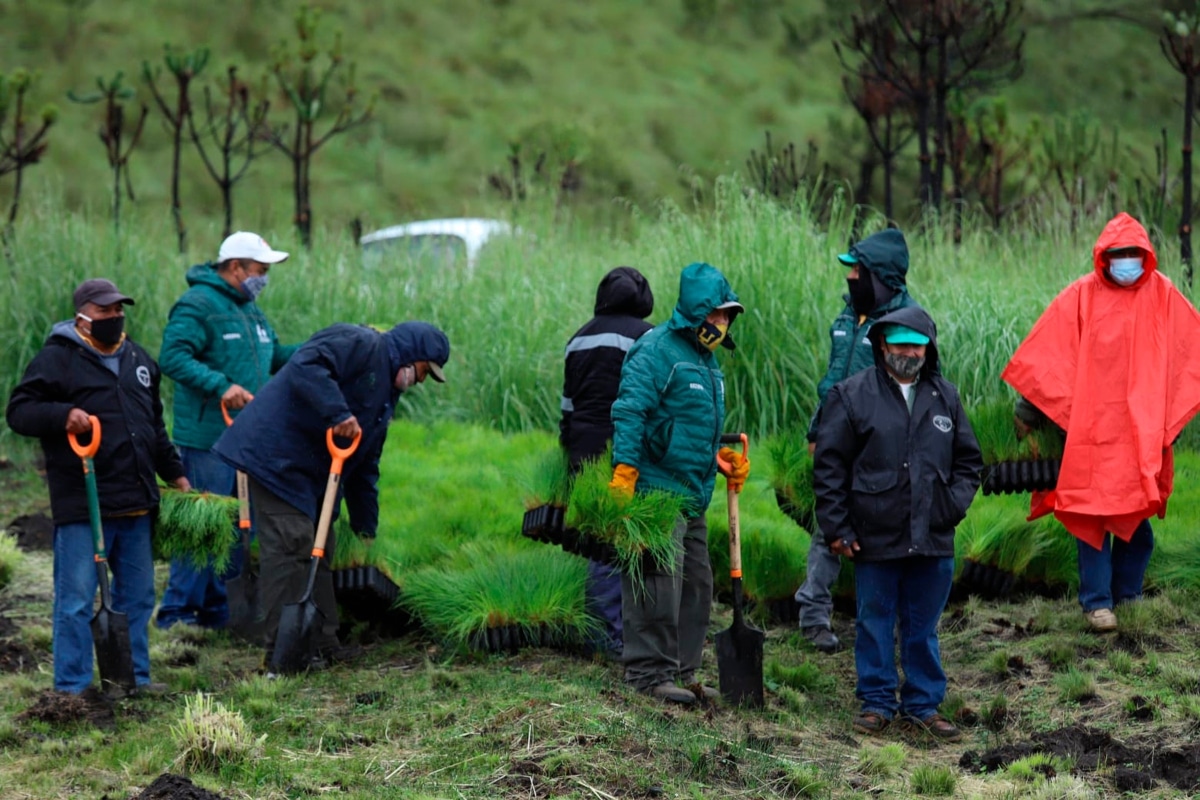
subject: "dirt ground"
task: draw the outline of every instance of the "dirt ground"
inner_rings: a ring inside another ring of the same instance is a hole
[[[111,730],[115,728],[115,716],[112,702],[97,687],[90,687],[78,695],[52,690],[46,690],[39,694],[31,706],[16,716],[18,722],[39,721],[54,726],[62,726],[78,723],[88,723],[102,729]]]
[[[132,796],[129,800],[227,800],[224,796],[216,794],[194,785],[188,778],[170,773],[162,773],[147,788],[137,795]],[[118,800],[105,795],[101,800]]]
[[[1163,781],[1180,790],[1193,791],[1200,788],[1200,744],[1188,744],[1177,748],[1170,739],[1150,734],[1124,743],[1097,729],[1077,725],[1035,735],[1029,740],[989,750],[981,754],[974,751],[965,751],[958,765],[969,772],[998,771],[1014,761],[1037,753],[1073,759],[1076,771],[1088,773],[1103,767],[1115,767],[1109,777],[1117,791],[1140,792],[1155,788],[1157,781]],[[1139,709],[1135,702],[1132,715],[1137,716]]]
[[[19,627],[0,611],[0,673],[12,673],[32,671],[36,668],[38,659],[34,652],[16,640],[19,633]]]

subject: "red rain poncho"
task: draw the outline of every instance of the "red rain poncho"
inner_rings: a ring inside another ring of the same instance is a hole
[[[1172,442],[1200,408],[1200,314],[1158,269],[1156,256],[1143,225],[1124,212],[1109,222],[1093,248],[1094,272],[1071,283],[1052,301],[1002,372],[1002,378],[1067,432],[1059,477],[1054,491],[1034,493],[1030,520],[1052,512],[1074,536],[1100,550],[1106,530],[1128,541],[1142,519],[1164,515],[1173,486]],[[1108,248],[1137,246],[1144,252],[1144,274],[1130,287],[1119,287],[1104,276]]]

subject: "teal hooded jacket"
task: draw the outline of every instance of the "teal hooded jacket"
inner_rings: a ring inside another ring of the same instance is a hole
[[[299,345],[282,345],[263,313],[243,292],[227,283],[218,273],[214,264],[206,263],[191,267],[186,276],[189,288],[171,309],[158,360],[162,373],[175,381],[173,441],[178,445],[209,450],[226,428],[220,406],[220,398],[235,383],[253,394],[288,360]]]
[[[671,318],[648,332],[632,345],[623,363],[618,396],[611,410],[614,427],[613,462],[635,467],[639,472],[637,489],[665,489],[687,497],[686,513],[693,517],[704,513],[710,503],[715,481],[717,451],[725,414],[724,379],[716,358],[697,338],[697,328],[711,311],[738,298],[721,272],[707,263],[693,263],[681,272],[679,301]],[[723,345],[732,349],[732,340],[727,337]]]

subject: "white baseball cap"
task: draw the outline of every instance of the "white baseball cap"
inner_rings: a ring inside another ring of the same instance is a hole
[[[273,250],[259,234],[245,231],[240,231],[232,234],[223,241],[220,247],[217,262],[222,263],[232,259],[244,259],[266,264],[274,264],[284,261],[289,257],[289,253]]]

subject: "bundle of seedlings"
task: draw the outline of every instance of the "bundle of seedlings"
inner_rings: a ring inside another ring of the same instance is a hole
[[[643,587],[643,571],[646,559],[674,573],[680,553],[680,546],[673,536],[673,529],[684,508],[686,498],[673,492],[657,490],[639,491],[629,498],[616,497],[609,487],[612,471],[606,460],[599,459],[585,464],[573,481],[567,518],[568,527],[577,531],[581,539],[590,539],[604,546],[611,547],[611,563],[629,576],[636,591]]]
[[[587,563],[555,549],[528,546],[520,541],[468,542],[443,566],[423,568],[407,576],[399,603],[451,645],[491,651],[513,651],[523,646],[575,646],[588,640],[598,630],[598,622],[585,611],[584,588],[587,578]]]
[[[977,498],[957,531],[956,539],[961,537],[961,567],[958,579],[961,590],[987,597],[1006,597],[1015,590],[1051,593],[1051,587],[1063,587],[1069,584],[1074,562],[1074,540],[1053,517],[1045,517],[1033,522],[1027,521],[1028,501],[1016,496]]]
[[[525,493],[524,503],[526,511],[523,519],[521,531],[523,535],[536,540],[556,544],[562,541],[565,513],[570,494],[571,485],[568,456],[561,447],[554,447],[532,462],[523,474]]]
[[[796,427],[766,441],[764,445],[769,457],[770,467],[770,481],[780,510],[811,535],[815,530],[815,499],[813,493],[813,458],[809,453],[805,429]]]
[[[218,575],[228,567],[233,547],[239,540],[236,524],[238,517],[238,498],[206,492],[184,492],[174,488],[160,487],[160,504],[155,518],[153,540],[155,557],[162,560],[184,560],[202,569],[210,563]]]
[[[986,464],[983,474],[983,494],[1019,493],[1053,488],[1056,483],[1064,440],[1062,433],[1050,422],[1019,439],[1014,421],[1014,404],[1002,401],[972,407],[968,414]]]
[[[7,587],[11,581],[14,573],[23,559],[23,552],[18,548],[17,537],[5,531],[0,531],[0,589]]]

